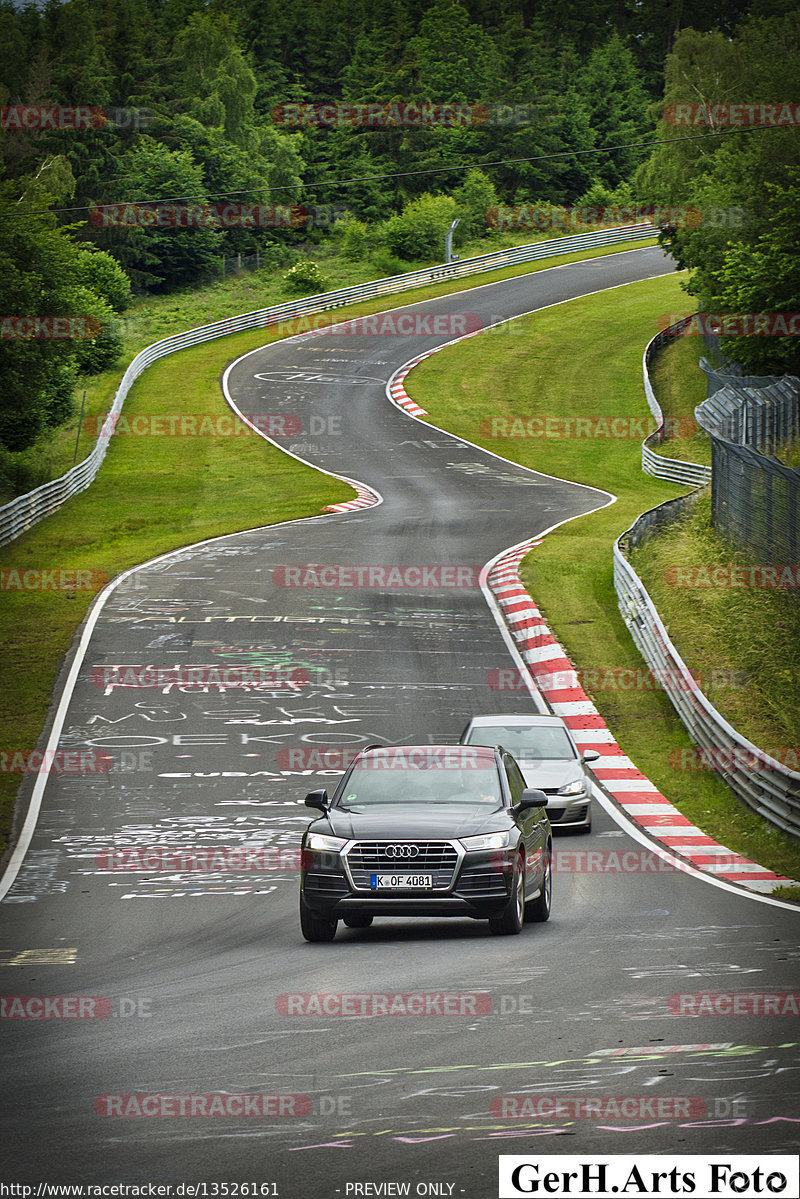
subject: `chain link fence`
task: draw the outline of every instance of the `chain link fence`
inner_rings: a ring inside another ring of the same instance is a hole
[[[701,361],[711,384],[724,382],[694,411],[697,422],[712,439],[712,523],[732,541],[770,566],[797,563],[800,519],[800,471],[781,463],[774,455],[800,435],[800,380],[792,376],[777,378],[723,376]]]
[[[222,257],[221,262],[221,272],[223,276],[240,274],[244,271],[257,271],[263,266],[273,265],[273,259],[267,254],[258,251],[249,255],[238,254],[228,257]]]

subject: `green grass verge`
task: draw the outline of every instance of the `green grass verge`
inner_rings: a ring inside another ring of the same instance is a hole
[[[163,338],[244,312],[257,310],[298,298],[283,284],[284,267],[230,277],[218,283],[160,297],[138,298],[119,319],[124,348],[118,367],[82,381],[75,398],[75,417],[45,436],[27,450],[15,455],[0,454],[0,506],[17,494],[63,474],[90,453],[96,437],[96,427],[110,407],[128,363],[141,349]],[[336,317],[382,311],[428,298],[453,293],[499,280],[537,272],[552,266],[656,244],[652,238],[619,246],[602,247],[476,275],[446,284],[429,285],[335,311]],[[375,266],[368,261],[351,262],[322,247],[319,252],[309,255],[320,261],[329,291],[366,282],[378,277]],[[520,234],[476,247],[478,254],[534,240]],[[85,392],[84,422],[79,434],[79,413]],[[265,343],[273,339],[274,333],[261,337]],[[19,478],[26,480],[21,487],[16,483]]]
[[[34,747],[44,724],[52,687],[61,660],[102,581],[159,554],[199,540],[262,525],[316,514],[326,505],[353,498],[353,489],[295,461],[257,437],[115,437],[93,486],[10,545],[0,548],[0,569],[23,571],[91,571],[90,587],[78,590],[0,590],[0,754],[28,753]],[[227,413],[218,380],[226,364],[241,354],[278,338],[277,331],[256,330],[227,337],[163,359],[140,376],[125,403],[124,416]],[[147,319],[142,329],[131,323],[127,340],[131,356],[145,345],[177,331],[245,310],[263,307],[287,296],[249,292],[261,282],[250,275],[197,292],[149,300],[134,309]],[[335,310],[335,319],[375,312],[553,266],[553,259],[530,264],[528,271],[510,268]],[[125,368],[95,377],[87,388],[87,415],[99,417],[110,405]],[[0,852],[7,839],[20,776],[0,767]],[[72,465],[75,426],[50,439],[47,457],[55,475]],[[558,264],[620,251],[618,246],[556,258]],[[86,437],[79,459],[88,453],[95,439]],[[624,250],[653,242],[626,244]],[[369,278],[365,263],[356,265]]]
[[[0,590],[0,744],[5,752],[32,750],[42,729],[50,692],[61,659],[94,594],[105,581],[130,566],[192,542],[264,524],[315,514],[328,504],[353,498],[353,488],[307,468],[254,435],[231,437],[118,437],[111,440],[105,463],[92,487],[12,544],[0,549],[0,569],[15,571],[93,571],[85,590]],[[226,361],[264,341],[263,334],[247,333],[171,356],[152,366],[134,386],[126,402],[125,414],[221,413],[219,373]],[[4,834],[8,831],[19,775],[0,770],[0,820]]]
[[[620,616],[613,585],[611,545],[641,512],[679,493],[678,489],[641,473],[640,436],[489,437],[492,417],[513,424],[558,414],[561,419],[607,420],[590,428],[633,430],[646,409],[641,382],[641,350],[652,334],[654,313],[673,310],[682,297],[679,275],[635,284],[565,304],[515,321],[520,333],[474,338],[436,354],[417,367],[407,383],[412,398],[429,412],[432,422],[523,465],[572,480],[603,487],[618,496],[616,504],[569,523],[548,536],[523,562],[522,578],[571,660],[583,671],[586,688],[625,751],[683,813],[727,846],[793,878],[800,876],[800,848],[793,839],[777,831],[739,804],[713,772],[676,769],[676,752],[692,745],[664,692],[613,684],[631,677],[619,672],[642,670],[643,662]],[[553,430],[579,429],[576,423]]]
[[[790,769],[800,769],[800,706],[797,695],[800,678],[797,649],[800,644],[800,606],[795,595],[787,590],[745,586],[681,585],[681,581],[692,583],[698,576],[688,569],[682,576],[676,567],[725,567],[720,577],[724,584],[730,577],[729,566],[749,566],[749,557],[712,529],[710,495],[700,499],[693,512],[646,540],[632,555],[632,562],[680,647],[683,658],[706,678],[731,676],[727,684],[716,689],[713,702],[737,730],[759,747],[781,747],[791,752],[783,756]],[[749,576],[740,573],[732,578],[744,584]]]

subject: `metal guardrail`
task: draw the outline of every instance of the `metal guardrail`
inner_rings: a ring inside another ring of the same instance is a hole
[[[701,691],[675,647],[646,588],[626,557],[625,550],[635,548],[654,530],[674,520],[696,501],[699,492],[668,501],[642,514],[613,544],[614,582],[621,614],[639,651],[663,687],[695,744],[707,752],[709,762],[738,798],[759,815],[791,835],[800,838],[800,772],[792,771],[739,734]],[[680,333],[681,321],[653,337],[644,352],[643,373],[648,406],[661,427],[642,443],[644,471],[666,480],[701,486],[712,477],[712,468],[659,457],[648,446],[664,440],[664,419],[650,383],[649,366],[656,351]],[[695,411],[705,410],[709,414],[703,425],[712,437],[713,448],[723,426],[728,436],[732,432],[729,396],[719,390]],[[725,379],[732,394],[757,380]],[[769,438],[773,427],[750,423],[753,436]],[[789,418],[780,417],[782,429]],[[755,450],[743,450],[756,458]]]
[[[655,453],[652,447],[668,439],[663,412],[655,396],[650,377],[650,368],[654,357],[663,346],[678,336],[690,318],[685,318],[660,331],[646,346],[643,356],[643,376],[645,395],[650,410],[659,427],[642,442],[642,471],[654,477],[687,486],[702,487],[710,481],[712,472],[709,466],[666,457]]]
[[[132,384],[149,365],[161,358],[185,348],[234,333],[273,324],[283,320],[310,315],[363,300],[397,293],[430,283],[438,283],[521,263],[591,248],[657,236],[657,226],[645,223],[539,242],[337,290],[259,310],[196,328],[154,343],[136,355],[126,370],[93,450],[85,460],[62,476],[14,499],[0,509],[0,545],[8,544],[42,519],[56,511],[65,501],[89,487],[101,466],[120,411]]]
[[[740,800],[759,815],[791,835],[800,838],[800,773],[789,769],[738,733],[703,694],[669,637],[666,629],[641,580],[625,557],[622,544],[637,534],[637,526],[652,514],[646,512],[615,542],[613,547],[614,581],[621,613],[636,645],[662,685],[695,744],[708,752],[708,761]]]
[[[662,480],[690,487],[703,487],[711,480],[711,467],[703,464],[690,463],[679,459],[668,458],[653,452],[645,440],[642,444],[642,471]]]

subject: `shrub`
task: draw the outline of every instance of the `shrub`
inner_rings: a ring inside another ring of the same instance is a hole
[[[349,215],[345,220],[337,223],[342,233],[342,255],[350,261],[357,261],[363,257],[368,229],[367,224]]]
[[[458,205],[453,197],[424,194],[404,207],[402,214],[391,218],[384,226],[384,240],[390,252],[408,261],[418,259],[440,262],[444,260],[445,237],[451,221],[459,214]]]
[[[384,249],[377,249],[371,256],[371,261],[381,277],[386,278],[396,275],[406,273],[409,265],[400,259],[390,254]]]
[[[317,293],[325,290],[326,282],[320,272],[318,264],[311,260],[301,259],[292,266],[283,277],[284,282],[291,291],[307,294]]]
[[[458,205],[464,233],[470,236],[483,235],[487,234],[487,213],[498,206],[498,198],[494,185],[489,177],[482,171],[474,169],[468,171],[463,184],[455,191],[454,196]]]

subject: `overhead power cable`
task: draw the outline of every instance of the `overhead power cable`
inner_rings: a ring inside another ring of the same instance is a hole
[[[623,143],[611,146],[579,150],[572,149],[544,154],[482,163],[454,164],[442,167],[359,176],[329,180],[307,180],[302,183],[260,188],[254,187],[195,196],[164,197],[156,199],[116,200],[101,204],[41,209],[18,209],[0,214],[0,216],[29,216],[78,213],[110,205],[127,205],[152,206],[169,204],[206,203],[212,200],[259,194],[302,190],[307,188],[326,189],[349,186],[364,182],[375,182],[412,177],[427,176],[473,169],[485,169],[585,155],[609,153],[619,150],[647,148],[679,142],[716,139],[723,136],[785,128],[782,126],[754,126],[675,138],[657,139],[633,143]]]

